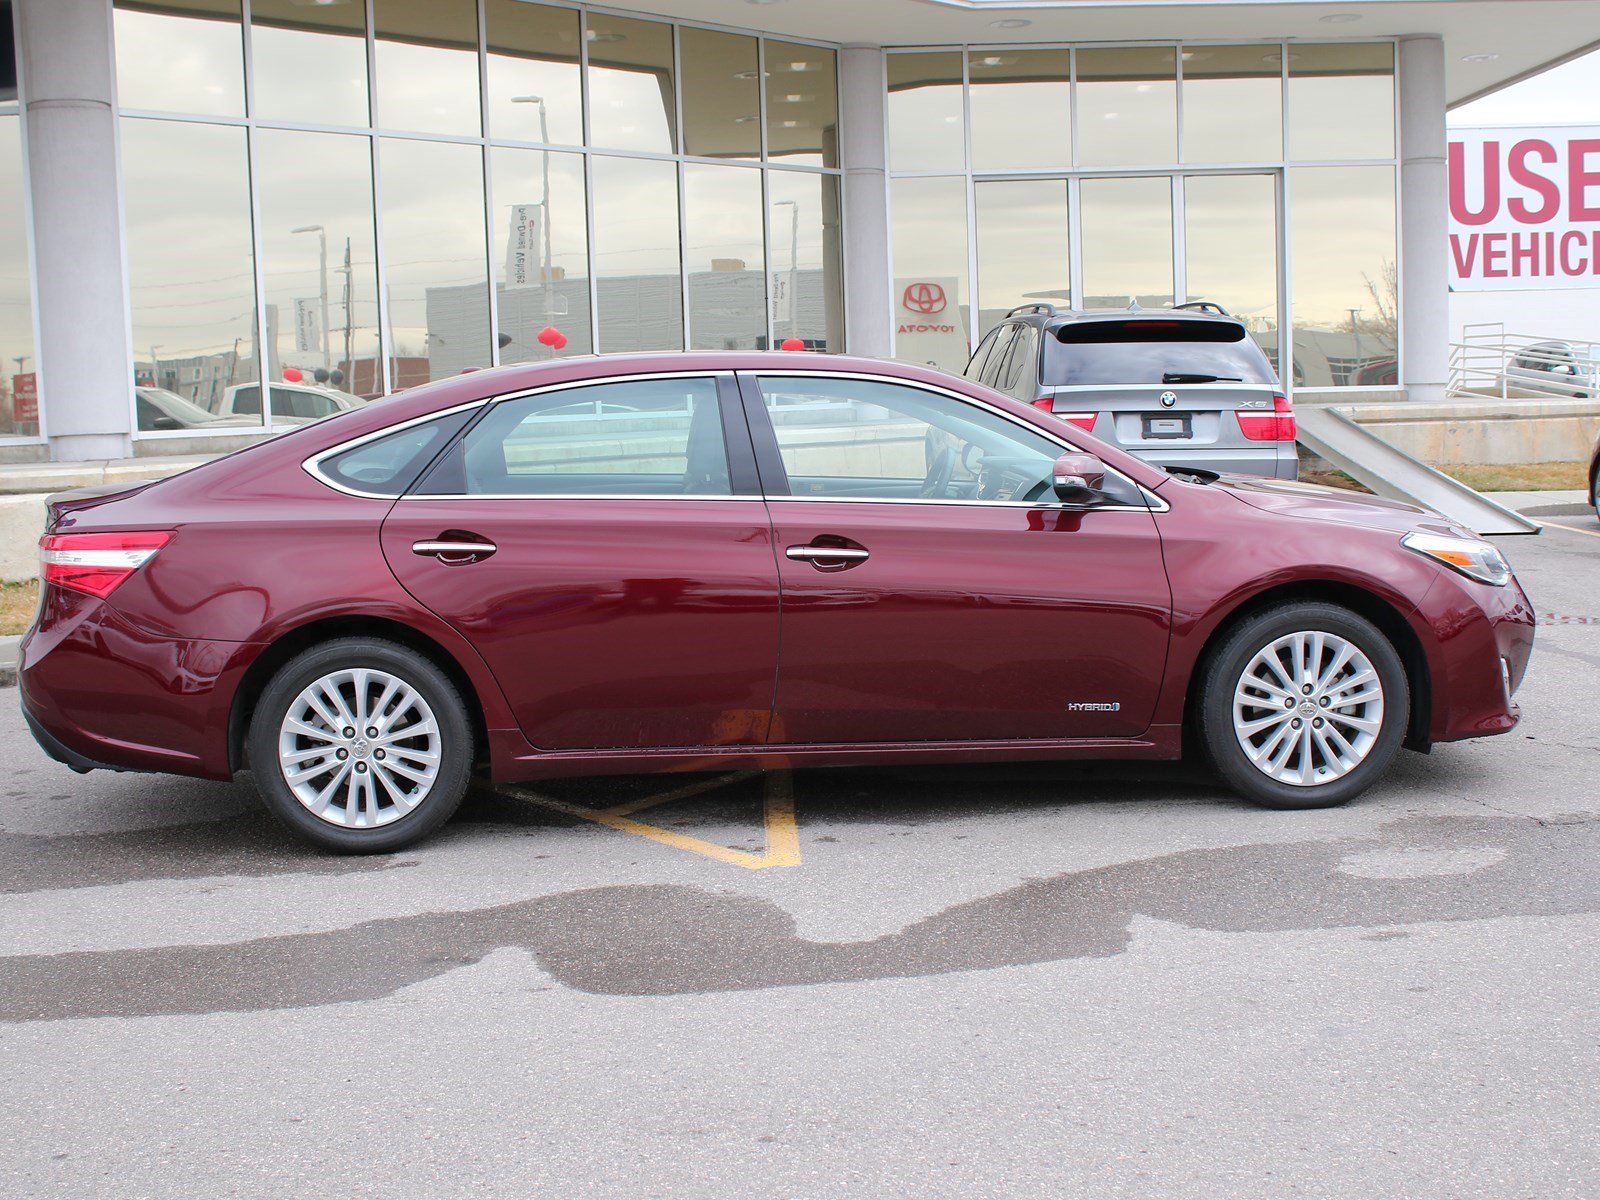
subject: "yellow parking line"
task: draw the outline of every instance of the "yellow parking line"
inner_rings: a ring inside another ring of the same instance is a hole
[[[755,870],[802,865],[790,772],[779,771],[766,774],[763,820],[764,846],[761,853],[737,850],[636,820],[625,814],[697,795],[753,776],[756,772],[736,773],[606,809],[592,809],[560,801],[520,787],[504,788],[506,793],[559,812],[744,869]]]
[[[1543,521],[1535,521],[1543,528],[1558,528],[1565,531],[1591,537],[1600,538],[1600,532],[1578,528],[1557,522]]]

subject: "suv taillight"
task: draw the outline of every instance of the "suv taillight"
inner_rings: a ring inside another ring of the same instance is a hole
[[[153,557],[173,537],[170,532],[49,534],[41,539],[41,578],[46,583],[85,593],[103,599]]]
[[[1032,402],[1034,406],[1087,432],[1092,432],[1099,416],[1099,412],[1053,412],[1053,397],[1044,396]]]
[[[1292,442],[1296,441],[1297,431],[1292,406],[1285,396],[1274,396],[1274,409],[1271,413],[1247,410],[1237,410],[1236,415],[1243,437],[1253,441]]]

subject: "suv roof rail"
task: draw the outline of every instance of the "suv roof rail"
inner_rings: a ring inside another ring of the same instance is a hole
[[[1058,311],[1053,304],[1045,302],[1035,302],[1013,308],[1006,315],[1007,319],[1020,313],[1027,312],[1041,312],[1050,317],[1058,316]]]
[[[1209,301],[1194,301],[1175,306],[1173,311],[1190,311],[1209,312],[1226,317],[1231,317],[1231,313],[1218,303]]]

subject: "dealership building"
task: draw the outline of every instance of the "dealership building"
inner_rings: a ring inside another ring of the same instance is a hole
[[[1244,320],[1299,398],[1446,399],[1450,269],[1446,110],[1600,43],[1600,4],[1582,0],[1119,0],[641,0],[628,9],[508,0],[0,0],[0,464],[63,463],[216,452],[318,411],[324,394],[373,397],[472,368],[597,352],[796,347],[907,359],[961,371],[975,341],[1016,305],[1145,309],[1209,300]],[[1600,209],[1600,143],[1576,150],[1570,183]]]

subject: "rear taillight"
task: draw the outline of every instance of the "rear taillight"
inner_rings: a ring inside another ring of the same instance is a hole
[[[41,541],[41,578],[46,583],[104,598],[152,558],[173,536],[170,532],[47,534]]]
[[[1296,424],[1291,404],[1285,396],[1274,396],[1274,410],[1270,413],[1262,411],[1238,410],[1236,416],[1243,436],[1251,441],[1294,442],[1297,436]]]
[[[1032,402],[1034,406],[1085,431],[1091,432],[1099,416],[1098,412],[1053,412],[1053,397],[1045,396]]]

